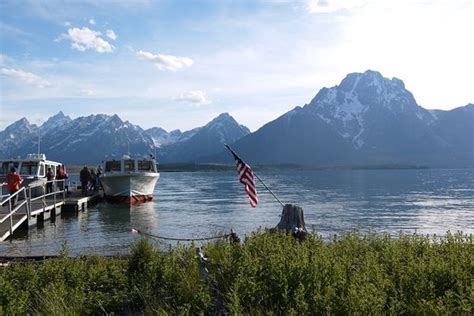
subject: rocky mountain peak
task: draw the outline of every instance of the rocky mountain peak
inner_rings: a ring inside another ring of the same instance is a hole
[[[351,73],[344,78],[339,85],[329,88],[322,88],[311,102],[305,106],[305,110],[317,115],[328,124],[332,125],[339,133],[343,137],[351,141],[357,149],[361,147],[366,143],[366,137],[369,129],[368,124],[378,116],[395,118],[407,115],[417,117],[422,125],[433,119],[432,114],[418,106],[412,94],[405,87],[404,82],[396,78],[384,78],[380,72],[368,70],[362,73]]]
[[[37,126],[33,124],[33,125],[24,117],[9,125],[10,126],[6,127],[5,131],[11,131],[24,130],[29,132],[34,129],[36,129]]]
[[[410,94],[405,88],[403,81],[397,78],[393,78],[391,79],[383,77],[381,73],[376,71],[368,70],[363,73],[352,73],[347,75],[336,88],[346,93],[359,96],[367,99],[364,101],[375,101],[368,98],[370,96],[374,99],[380,101],[387,100],[387,98],[402,94]]]
[[[114,114],[114,115],[110,117],[108,121],[109,121],[109,123],[113,124],[122,125],[124,123],[120,117],[116,114]]]
[[[237,135],[239,136],[229,137],[232,139],[235,137],[241,137],[240,133],[241,134],[245,135],[251,132],[246,126],[239,125],[237,121],[228,113],[222,113],[207,124],[202,129],[208,129],[215,130],[219,133],[223,134],[222,138],[228,138],[228,136],[223,136],[231,134],[233,135]]]
[[[158,137],[168,133],[165,129],[158,127],[153,127],[151,128],[146,130],[147,133],[154,136]]]
[[[63,115],[65,114],[61,111],[55,115],[50,117],[46,122],[41,125],[41,129],[43,133],[47,131],[54,130],[58,130],[70,123],[72,120],[69,116]]]
[[[208,126],[220,123],[229,122],[234,123],[232,122],[236,122],[234,118],[228,113],[222,113],[216,117],[207,124]]]

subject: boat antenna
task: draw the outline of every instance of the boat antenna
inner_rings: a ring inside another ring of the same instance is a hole
[[[39,125],[38,130],[38,155],[40,154],[40,150],[41,134],[41,128]]]

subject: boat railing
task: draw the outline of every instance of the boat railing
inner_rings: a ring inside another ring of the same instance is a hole
[[[8,213],[3,216],[0,220],[0,224],[4,223],[6,220],[10,219],[10,234],[14,233],[13,232],[13,215],[17,214],[18,211],[26,206],[25,215],[30,216],[30,205],[28,202],[29,200],[27,196],[26,187],[22,187],[17,191],[10,195],[0,203],[1,208],[8,203]],[[23,195],[23,199],[20,203],[16,205],[13,202],[17,200],[20,195]],[[3,184],[2,185],[2,191],[3,189]]]

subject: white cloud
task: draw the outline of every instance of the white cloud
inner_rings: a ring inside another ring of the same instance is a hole
[[[170,55],[166,55],[158,54],[157,55],[147,52],[141,51],[136,53],[139,58],[153,63],[159,70],[167,70],[176,71],[179,69],[193,65],[194,61],[187,57],[179,57]]]
[[[47,81],[36,75],[32,73],[14,69],[3,68],[0,70],[0,74],[3,76],[17,79],[25,82],[31,85],[35,86],[39,88],[45,88],[51,86],[51,84]]]
[[[94,91],[90,89],[82,89],[81,92],[86,95],[89,96],[94,96],[96,94],[95,91]]]
[[[62,34],[59,39],[63,39],[64,38],[72,41],[71,48],[76,49],[82,52],[89,49],[93,49],[100,53],[109,53],[113,51],[115,47],[100,37],[101,33],[92,30],[86,27],[81,28],[74,28],[68,29],[67,34]]]
[[[118,39],[117,38],[117,36],[113,30],[107,30],[106,32],[106,36],[111,39],[114,40]]]
[[[0,55],[0,64],[4,64],[6,60],[6,59],[5,55],[1,54]]]
[[[96,23],[95,19],[94,18],[90,18],[92,19],[89,19],[89,23],[92,25],[95,25]]]
[[[308,0],[306,8],[309,13],[329,13],[337,11],[344,9],[351,9],[362,6],[370,1],[368,0]]]
[[[180,102],[195,104],[197,105],[210,104],[211,102],[207,97],[206,93],[204,91],[198,90],[194,90],[190,91],[186,91],[180,94],[181,95],[173,100]]]
[[[68,27],[72,26],[72,23],[68,21],[66,21],[65,23],[64,21],[64,26]]]

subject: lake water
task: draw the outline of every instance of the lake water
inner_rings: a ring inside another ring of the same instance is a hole
[[[241,238],[260,227],[274,227],[279,221],[282,207],[257,183],[260,201],[256,209],[251,208],[242,185],[238,182],[236,172],[179,172],[175,173],[162,173],[155,191],[155,201],[131,207],[114,204],[102,203],[78,215],[64,214],[53,223],[46,220],[43,227],[33,227],[16,238],[0,243],[0,255],[56,255],[66,240],[72,255],[93,253],[104,254],[127,253],[131,244],[139,237],[130,233],[132,227],[160,236],[184,238],[199,238],[234,230]],[[293,203],[303,206],[307,228],[313,227],[325,237],[358,228],[362,231],[388,232],[395,235],[401,232],[428,234],[445,234],[447,230],[474,233],[474,169],[383,170],[265,171],[258,174],[271,187],[284,203]]]

